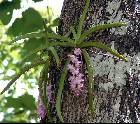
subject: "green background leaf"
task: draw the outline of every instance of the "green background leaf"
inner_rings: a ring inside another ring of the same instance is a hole
[[[17,98],[7,97],[5,98],[7,101],[5,105],[7,108],[12,108],[10,107],[17,109],[23,108],[27,110],[32,110],[36,109],[35,102],[35,100],[33,96],[26,93],[26,94],[23,95]]]
[[[38,3],[40,7],[40,1],[43,1],[41,0],[33,0],[34,2],[38,2],[33,5],[31,5],[32,2],[29,2],[29,6],[30,8],[27,8],[26,3],[27,5],[29,0],[0,0],[0,80],[1,90],[3,89],[5,82],[9,82],[12,78],[14,74],[18,73],[21,69],[23,67],[28,63],[25,62],[30,62],[32,63],[37,61],[40,57],[40,52],[35,53],[30,56],[27,56],[30,54],[35,50],[45,45],[45,40],[42,38],[38,38],[41,37],[40,35],[35,38],[34,37],[30,38],[26,38],[22,44],[18,39],[17,43],[9,44],[11,43],[13,39],[17,38],[17,36],[25,35],[26,33],[37,32],[43,29],[43,19],[49,20],[49,23],[45,24],[48,26],[47,31],[49,32],[53,32],[53,34],[55,29],[54,28],[58,25],[57,16],[53,17],[53,14],[52,9],[49,5],[48,9],[43,7],[39,8],[35,6],[37,5]],[[0,122],[9,123],[19,123],[24,122],[28,123],[39,122],[38,115],[37,117],[36,104],[37,104],[34,98],[37,100],[36,92],[31,92],[35,90],[38,90],[38,82],[39,74],[42,68],[41,67],[43,66],[37,66],[39,67],[33,68],[28,72],[20,77],[19,81],[22,82],[20,86],[20,84],[14,85],[9,89],[9,91],[2,95],[0,95]],[[19,19],[18,16],[14,14],[14,9],[16,9],[16,11],[20,16],[20,12],[22,15]],[[33,96],[26,93],[29,92],[33,94]],[[25,86],[25,88],[20,87],[21,85]],[[46,57],[44,59],[47,57],[46,54],[42,57]],[[12,97],[16,95],[16,98]],[[48,14],[47,10],[48,12],[49,10],[49,16]],[[12,23],[12,18],[14,19]],[[30,7],[31,6],[33,6],[33,8]],[[23,96],[23,92],[25,93]],[[25,59],[23,58],[28,57]]]
[[[38,39],[36,38],[32,38],[30,39],[24,43],[23,50],[22,48],[20,55],[21,53],[21,58],[25,60],[22,61],[32,61],[38,57],[40,56],[37,56],[37,53],[32,54],[33,50],[34,51],[39,48],[45,44],[45,39],[43,38]],[[30,55],[31,53],[31,56],[28,55]]]
[[[38,30],[43,29],[43,20],[40,14],[38,13],[40,12],[38,12],[32,8],[29,8],[29,9],[22,13],[23,18],[22,16],[22,18],[17,18],[10,28],[9,27],[8,34],[15,36],[16,36],[28,33],[37,31]]]
[[[19,9],[20,7],[20,0],[14,0],[11,2],[10,2],[6,0],[1,3],[0,4],[0,19],[4,25],[7,25],[10,21],[12,17],[13,11],[15,9]]]

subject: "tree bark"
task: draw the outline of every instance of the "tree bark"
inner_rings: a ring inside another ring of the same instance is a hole
[[[94,77],[95,81],[94,88],[95,86],[94,93],[96,100],[96,112],[95,116],[91,115],[88,111],[88,106],[87,93],[86,89],[82,95],[77,98],[66,88],[63,93],[62,112],[63,117],[65,122],[72,123],[89,123],[94,122],[99,123],[113,123],[120,122],[124,123],[129,122],[139,122],[140,116],[140,2],[137,0],[97,0],[94,4],[94,0],[91,0],[86,19],[84,23],[84,32],[93,25],[96,25],[100,23],[119,22],[121,21],[128,22],[128,26],[114,29],[106,30],[99,33],[94,34],[85,41],[86,42],[91,39],[95,40],[98,39],[105,43],[110,45],[112,48],[125,55],[129,60],[127,63],[117,59],[108,53],[105,52],[98,49],[93,48],[87,49],[90,53],[94,68]],[[76,24],[83,10],[85,4],[85,0],[64,0],[62,11],[60,18],[60,24],[58,29],[58,33],[62,35],[66,34],[69,30],[72,25]],[[65,48],[62,53],[66,53]]]

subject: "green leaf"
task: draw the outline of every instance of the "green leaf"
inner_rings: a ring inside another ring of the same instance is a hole
[[[19,9],[20,7],[20,0],[12,0],[12,2],[6,1],[2,1],[4,2],[0,3],[0,19],[4,25],[7,25],[10,21],[12,17],[13,11],[15,9]]]
[[[57,115],[62,123],[63,122],[64,122],[61,112],[61,100],[62,92],[64,88],[64,83],[67,73],[68,69],[67,71],[67,66],[69,62],[68,60],[64,66],[63,70],[61,74],[60,82],[59,83],[59,87],[56,100],[56,107]]]
[[[38,30],[43,29],[43,20],[40,14],[35,10],[31,8],[29,8],[29,9],[22,13],[23,18],[22,16],[22,18],[17,18],[10,28],[8,30],[8,34],[15,36],[26,34],[26,33],[38,31]]]
[[[22,63],[28,61],[33,61],[38,58],[39,60],[41,57],[45,57],[46,56],[42,56],[43,51],[40,55],[36,55],[37,52],[42,51],[47,49],[47,46],[40,46],[39,48],[33,49],[35,50],[28,52],[30,53],[25,56],[24,57],[22,61]],[[34,59],[34,57],[35,57],[35,58]]]
[[[77,35],[75,30],[72,26],[70,30],[72,31],[73,36],[76,42],[77,40]]]
[[[52,120],[50,112],[49,104],[47,90],[46,92],[47,88],[47,87],[49,84],[48,74],[50,69],[49,66],[50,68],[50,60],[48,59],[44,65],[44,66],[40,74],[39,83],[39,94],[41,98],[41,99],[43,102],[43,103],[45,106],[47,112],[47,116],[50,122],[52,122]],[[48,51],[46,54],[48,55]],[[43,85],[43,89],[42,87]]]
[[[23,108],[23,106],[19,100],[19,98],[6,97],[5,99],[7,100],[6,105],[5,103],[5,107],[10,108],[12,107],[16,109]]]
[[[57,42],[53,42],[49,43],[49,46],[57,46],[70,47],[76,47],[76,44],[69,42],[63,42],[55,41]],[[79,44],[79,46],[80,46],[80,45]]]
[[[127,24],[123,22],[113,22],[115,23],[101,24],[97,25],[94,27],[89,28],[89,30],[83,33],[80,38],[80,41],[82,41],[92,34],[92,33],[101,31],[102,30],[106,30],[107,29],[119,27],[123,26],[127,26]]]
[[[90,109],[92,113],[94,113],[95,107],[94,108],[93,97],[94,85],[93,70],[92,64],[90,60],[90,56],[89,55],[85,49],[82,49],[83,57],[84,55],[84,60],[85,60],[88,73],[88,95],[89,105],[89,109]]]
[[[64,42],[65,41],[70,43],[74,43],[74,41],[69,38],[68,38],[64,36],[62,36],[58,34],[53,33],[49,33],[47,34],[48,38],[50,38],[60,40]]]
[[[87,47],[94,47],[99,48],[111,53],[113,55],[127,62],[129,60],[127,58],[117,52],[118,51],[113,50],[106,45],[102,43],[94,41],[90,41],[88,42],[84,42],[78,45],[80,46],[77,46],[82,48]]]
[[[26,94],[23,95],[18,97],[19,98],[6,97],[7,103],[6,101],[5,107],[10,108],[12,107],[16,109],[23,108],[27,110],[35,110],[36,109],[35,102],[35,98],[33,96],[26,93]]]
[[[23,48],[22,48],[20,53],[23,61],[23,62],[28,61],[32,61],[36,59],[38,57],[36,53],[35,55],[35,52],[33,51],[35,51],[43,46],[44,46],[45,42],[45,39],[43,38],[38,39],[36,38],[32,38],[28,40],[29,41],[24,42],[24,44]]]
[[[20,114],[22,114],[26,111],[25,110],[15,109],[13,115],[17,115],[16,116]]]
[[[21,102],[25,109],[30,110],[35,110],[36,109],[35,102],[35,98],[33,96],[26,93],[26,94],[23,95],[19,97],[19,102]]]
[[[60,65],[60,59],[57,53],[57,52],[54,47],[49,47],[49,49],[54,57],[54,58],[56,62],[58,68]]]
[[[12,79],[3,90],[1,93],[2,94],[9,89],[12,84],[23,74],[28,71],[32,68],[42,64],[45,64],[47,62],[43,60],[39,60],[35,62],[29,65],[28,65],[21,69],[21,71],[17,74],[15,76],[11,77]]]
[[[50,25],[49,26],[49,27],[53,27],[58,26],[60,18],[55,18],[57,19],[54,19],[52,24]]]
[[[84,10],[80,18],[77,32],[77,39],[79,39],[81,35],[82,30],[84,23],[87,11],[90,4],[90,0],[86,0],[85,3],[86,1],[85,5]],[[78,42],[80,42],[79,40]]]
[[[29,123],[25,120],[20,119],[20,121],[8,120],[4,119],[3,121],[2,119],[2,123]]]
[[[40,38],[44,36],[43,32],[42,31],[40,32],[34,32],[28,33],[24,35],[20,35],[14,38],[9,44],[10,45],[20,40],[28,38]]]
[[[19,40],[29,38],[42,37],[40,38],[45,37],[46,37],[44,32],[42,31],[38,32],[36,32],[28,33],[24,35],[20,35],[13,40],[12,41],[10,44],[12,44]],[[51,33],[47,32],[47,35],[48,39],[52,39],[56,40],[54,39],[64,41],[72,43],[74,43],[74,41],[69,38],[68,38],[64,36],[59,35],[54,33]]]

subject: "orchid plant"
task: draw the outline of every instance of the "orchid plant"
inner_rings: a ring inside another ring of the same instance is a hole
[[[46,39],[46,44],[42,47],[33,51],[31,51],[33,52],[27,56],[29,56],[40,51],[43,53],[42,56],[48,56],[44,58],[47,60],[42,59],[31,64],[22,69],[19,73],[15,75],[15,76],[8,84],[3,90],[1,93],[2,94],[7,90],[8,90],[11,85],[23,74],[24,74],[29,70],[41,64],[45,64],[44,68],[41,74],[39,84],[39,94],[40,92],[39,105],[41,106],[38,111],[40,116],[42,116],[42,118],[45,118],[46,114],[47,114],[48,119],[51,120],[51,116],[49,109],[49,104],[51,95],[48,94],[52,91],[50,91],[46,90],[49,85],[48,77],[51,59],[50,54],[53,56],[57,66],[57,68],[62,68],[60,59],[57,53],[56,47],[61,46],[59,47],[63,47],[74,48],[73,53],[74,54],[69,54],[65,64],[62,71],[60,78],[59,86],[56,98],[56,109],[57,115],[62,123],[63,122],[64,122],[61,111],[61,98],[64,87],[64,83],[66,82],[66,76],[69,75],[68,79],[70,86],[71,89],[74,94],[74,95],[79,96],[83,89],[85,81],[85,75],[79,70],[82,70],[83,66],[83,61],[85,61],[86,67],[88,73],[87,77],[88,95],[89,110],[93,113],[95,111],[94,108],[94,100],[93,95],[94,87],[93,68],[90,60],[90,56],[86,50],[85,48],[94,47],[104,50],[111,53],[113,55],[127,62],[129,60],[122,55],[117,52],[117,51],[113,50],[106,45],[102,43],[99,41],[92,41],[84,42],[90,35],[96,32],[98,32],[106,29],[119,27],[122,26],[126,26],[127,24],[121,22],[117,22],[106,24],[100,24],[90,28],[86,31],[82,33],[84,21],[90,4],[90,0],[86,0],[86,2],[82,15],[80,16],[79,23],[79,24],[76,30],[72,27],[71,26],[70,31],[73,35],[72,39],[67,35],[62,36],[58,34],[53,33],[49,33],[45,24],[44,23],[45,30],[44,30],[40,32],[34,32],[19,36],[12,42],[15,42],[22,39],[36,37],[45,37]],[[47,75],[45,81],[43,81],[44,73]],[[44,50],[46,51],[44,55]]]

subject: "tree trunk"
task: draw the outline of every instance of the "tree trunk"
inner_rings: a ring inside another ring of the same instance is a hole
[[[112,48],[125,55],[129,60],[127,63],[117,59],[108,53],[105,52],[98,49],[92,48],[88,49],[92,59],[94,68],[94,74],[95,84],[94,95],[96,99],[96,111],[94,116],[87,112],[88,108],[87,91],[84,92],[81,96],[77,97],[73,96],[69,90],[65,88],[64,93],[63,91],[62,113],[65,122],[72,123],[89,123],[94,122],[99,123],[133,122],[139,122],[140,114],[140,2],[137,0],[97,0],[94,4],[94,0],[91,0],[86,19],[84,25],[84,32],[93,25],[99,24],[100,23],[119,22],[121,21],[128,22],[129,26],[114,29],[106,30],[99,33],[96,33],[87,39],[87,41],[92,39],[94,40],[98,39],[105,43],[110,45]],[[64,2],[60,19],[60,24],[58,29],[58,33],[62,35],[66,34],[69,30],[71,26],[75,24],[78,20],[83,10],[85,4],[85,0],[64,0]],[[64,48],[63,53],[67,52]]]

